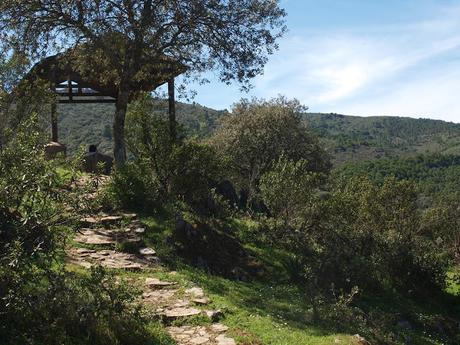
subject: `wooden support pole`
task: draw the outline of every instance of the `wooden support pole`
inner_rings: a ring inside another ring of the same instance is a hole
[[[168,90],[169,112],[169,122],[170,132],[171,142],[174,143],[177,141],[176,117],[175,102],[175,91],[174,78],[173,78],[168,81]]]
[[[57,110],[57,100],[52,100],[51,109],[51,140],[54,142],[58,142],[58,131]],[[51,82],[51,89],[55,95],[56,87],[56,83],[55,79],[56,75],[55,69],[53,67]]]
[[[58,142],[58,130],[57,111],[57,106],[55,102],[53,102],[51,106],[51,121],[52,137],[52,141],[54,142]]]
[[[73,99],[73,88],[72,81],[69,75],[68,80],[68,93],[69,101],[72,101]]]

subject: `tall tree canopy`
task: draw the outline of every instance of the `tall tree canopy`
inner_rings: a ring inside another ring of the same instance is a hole
[[[114,152],[116,161],[123,162],[126,156],[124,141],[124,124],[127,105],[130,99],[133,81],[146,77],[143,66],[167,57],[186,66],[190,74],[213,70],[219,71],[220,80],[228,83],[235,80],[247,87],[250,79],[261,72],[268,57],[277,47],[276,41],[285,31],[284,20],[285,12],[280,8],[278,0],[60,0],[1,0],[0,5],[0,31],[3,41],[24,52],[34,60],[52,52],[59,52],[86,42],[90,54],[78,54],[85,69],[98,63],[104,63],[116,77],[118,93],[114,123]]]

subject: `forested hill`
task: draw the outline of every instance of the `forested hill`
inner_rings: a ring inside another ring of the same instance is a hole
[[[385,158],[406,157],[429,153],[460,154],[460,124],[451,123],[438,120],[383,116],[375,117],[368,117],[348,116],[336,114],[325,114],[311,113],[306,116],[307,122],[317,135],[323,139],[338,164],[351,161],[359,161],[387,157]]]
[[[115,108],[113,104],[60,104],[58,107],[60,141],[67,145],[69,153],[73,154],[81,147],[86,148],[91,144],[97,145],[100,152],[111,153],[112,145],[112,119]],[[177,119],[187,134],[203,137],[208,135],[215,129],[218,124],[219,118],[227,113],[227,111],[219,111],[196,104],[176,103]],[[167,102],[158,100],[157,105],[158,113],[167,115]]]
[[[305,120],[315,133],[324,141],[326,146],[334,158],[334,162],[338,165],[344,162],[368,160],[378,158],[408,157],[428,153],[460,154],[460,125],[437,120],[382,116],[378,117],[363,117],[328,114],[309,113],[305,115]],[[59,105],[60,133],[60,140],[68,146],[71,154],[81,145],[86,147],[90,144],[98,144],[100,151],[111,152],[111,121],[115,106],[107,104],[99,104],[93,105],[83,104],[81,105]],[[219,111],[196,104],[177,103],[177,120],[183,125],[184,129],[188,134],[203,137],[210,135],[218,125],[220,117],[227,115],[227,111]],[[158,111],[166,114],[167,108],[166,102],[158,101]]]

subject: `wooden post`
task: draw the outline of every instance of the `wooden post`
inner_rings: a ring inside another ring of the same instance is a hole
[[[71,102],[73,99],[73,87],[72,82],[70,76],[68,78],[68,93],[69,101]]]
[[[171,143],[175,143],[177,139],[176,126],[176,120],[175,99],[175,91],[174,78],[173,78],[168,81],[168,90],[169,112],[169,123],[170,131]]]
[[[51,140],[54,142],[58,142],[58,131],[57,110],[57,105],[55,100],[52,100],[51,109],[51,125],[52,135]],[[53,68],[52,76],[51,89],[55,95],[56,86],[55,75],[55,71]]]
[[[58,142],[58,129],[57,114],[56,110],[57,106],[55,102],[53,102],[51,106],[51,118],[52,136],[52,141],[54,142]]]

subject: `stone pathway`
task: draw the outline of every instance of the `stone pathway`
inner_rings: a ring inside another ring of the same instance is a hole
[[[228,327],[218,323],[208,326],[190,326],[172,327],[168,327],[167,329],[170,335],[175,339],[178,344],[191,345],[211,344],[222,345],[237,345],[233,339],[226,336],[225,333],[228,329]]]
[[[81,227],[74,239],[77,243],[91,248],[72,248],[67,252],[70,262],[87,268],[93,265],[100,265],[111,269],[142,270],[155,267],[160,262],[154,249],[143,246],[142,235],[146,230],[135,214],[109,214],[102,213],[85,217],[80,220]],[[222,311],[205,309],[211,302],[202,289],[196,286],[188,289],[180,288],[176,282],[163,281],[153,277],[148,277],[143,284],[142,303],[162,318],[166,324],[170,324],[179,319],[184,326],[171,326],[166,329],[179,345],[236,345],[235,340],[225,335],[229,328],[217,322],[223,317]],[[186,325],[188,317],[201,316],[209,319],[212,324],[200,326]],[[114,250],[118,244],[129,244],[130,254]]]

